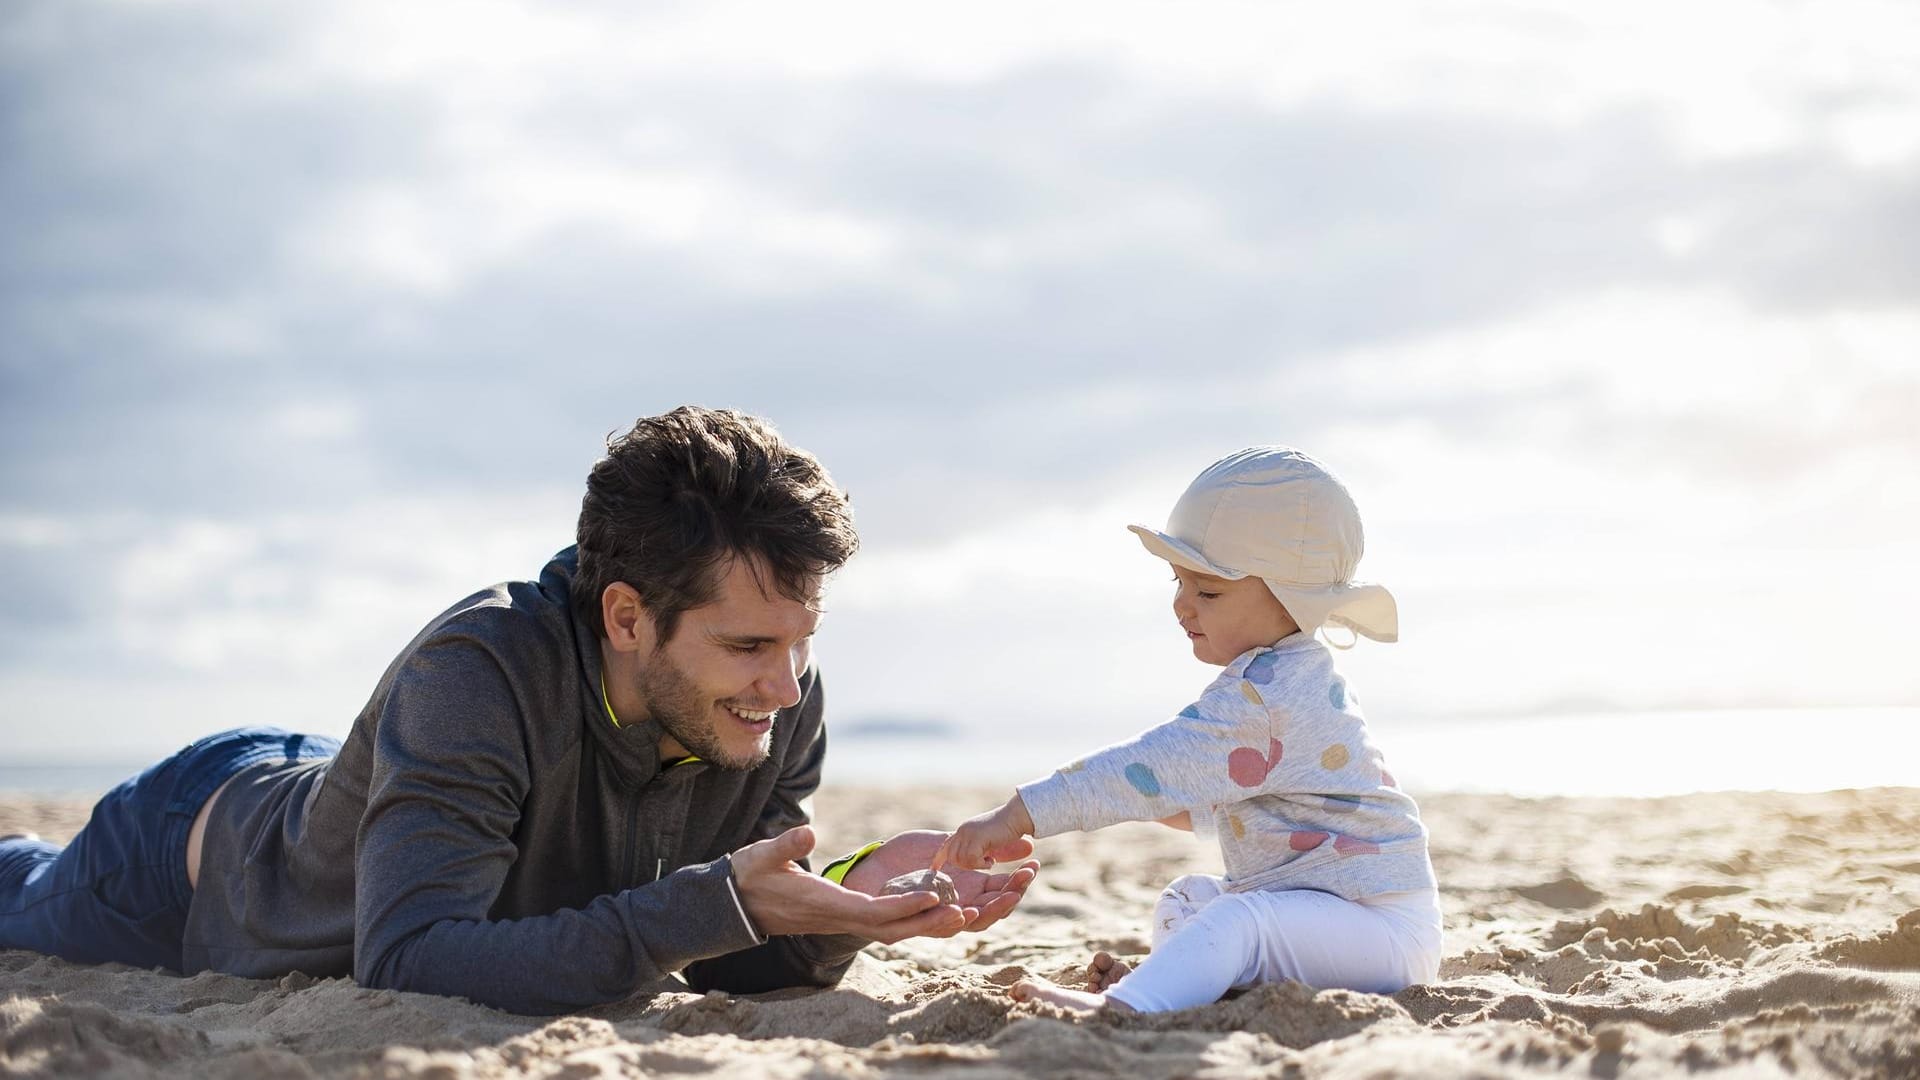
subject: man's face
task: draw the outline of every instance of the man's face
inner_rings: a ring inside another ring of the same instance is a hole
[[[1172,608],[1192,646],[1195,657],[1206,663],[1225,666],[1253,647],[1270,645],[1299,628],[1261,578],[1253,577],[1231,580],[1174,566],[1177,586]]]
[[[752,770],[767,758],[776,711],[797,704],[800,699],[798,680],[809,663],[811,637],[819,620],[818,606],[792,601],[770,586],[764,592],[748,561],[736,558],[728,568],[715,601],[682,613],[672,638],[642,657],[635,689],[671,739],[693,755],[724,769]]]

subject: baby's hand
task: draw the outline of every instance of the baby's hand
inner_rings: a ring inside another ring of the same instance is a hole
[[[1017,792],[1008,802],[997,808],[969,819],[950,835],[933,857],[930,868],[937,871],[950,860],[963,869],[983,870],[991,868],[996,858],[1023,858],[1031,846],[1020,843],[1024,837],[1032,833],[1035,825]]]

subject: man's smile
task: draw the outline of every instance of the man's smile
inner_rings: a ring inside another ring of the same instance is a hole
[[[747,728],[757,733],[769,729],[778,710],[755,710],[732,704],[724,704],[725,710],[744,723]]]

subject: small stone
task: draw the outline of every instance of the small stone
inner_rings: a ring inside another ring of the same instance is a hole
[[[958,895],[952,879],[943,872],[927,870],[902,874],[888,881],[882,889],[882,895],[893,895],[917,892],[934,892],[942,904],[951,905],[958,903]]]

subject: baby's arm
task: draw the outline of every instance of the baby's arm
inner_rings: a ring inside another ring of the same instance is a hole
[[[1240,800],[1261,784],[1281,755],[1266,709],[1232,680],[1173,717],[1133,738],[1058,769],[1052,776],[1023,786],[1005,803],[962,824],[936,854],[931,867],[937,870],[949,860],[966,869],[989,867],[994,850],[1027,836],[1045,836],[1073,830],[1091,830],[1129,820],[1155,820],[1177,829],[1193,830],[1190,808]]]
[[[930,869],[937,871],[949,861],[960,867],[971,869],[989,869],[997,859],[987,857],[1034,833],[1034,825],[1018,792],[1001,806],[971,818],[952,833],[931,860]],[[1190,811],[1183,810],[1157,820],[1162,824],[1183,831],[1193,831]]]
[[[1104,749],[1064,767],[1048,777],[1022,786],[1018,794],[1039,838],[1073,830],[1092,830],[1127,820],[1159,821],[1176,828],[1192,828],[1190,810],[1245,799],[1265,785],[1266,777],[1280,761],[1280,751],[1267,710],[1239,689],[1239,681],[1229,681],[1174,717],[1125,742]]]

